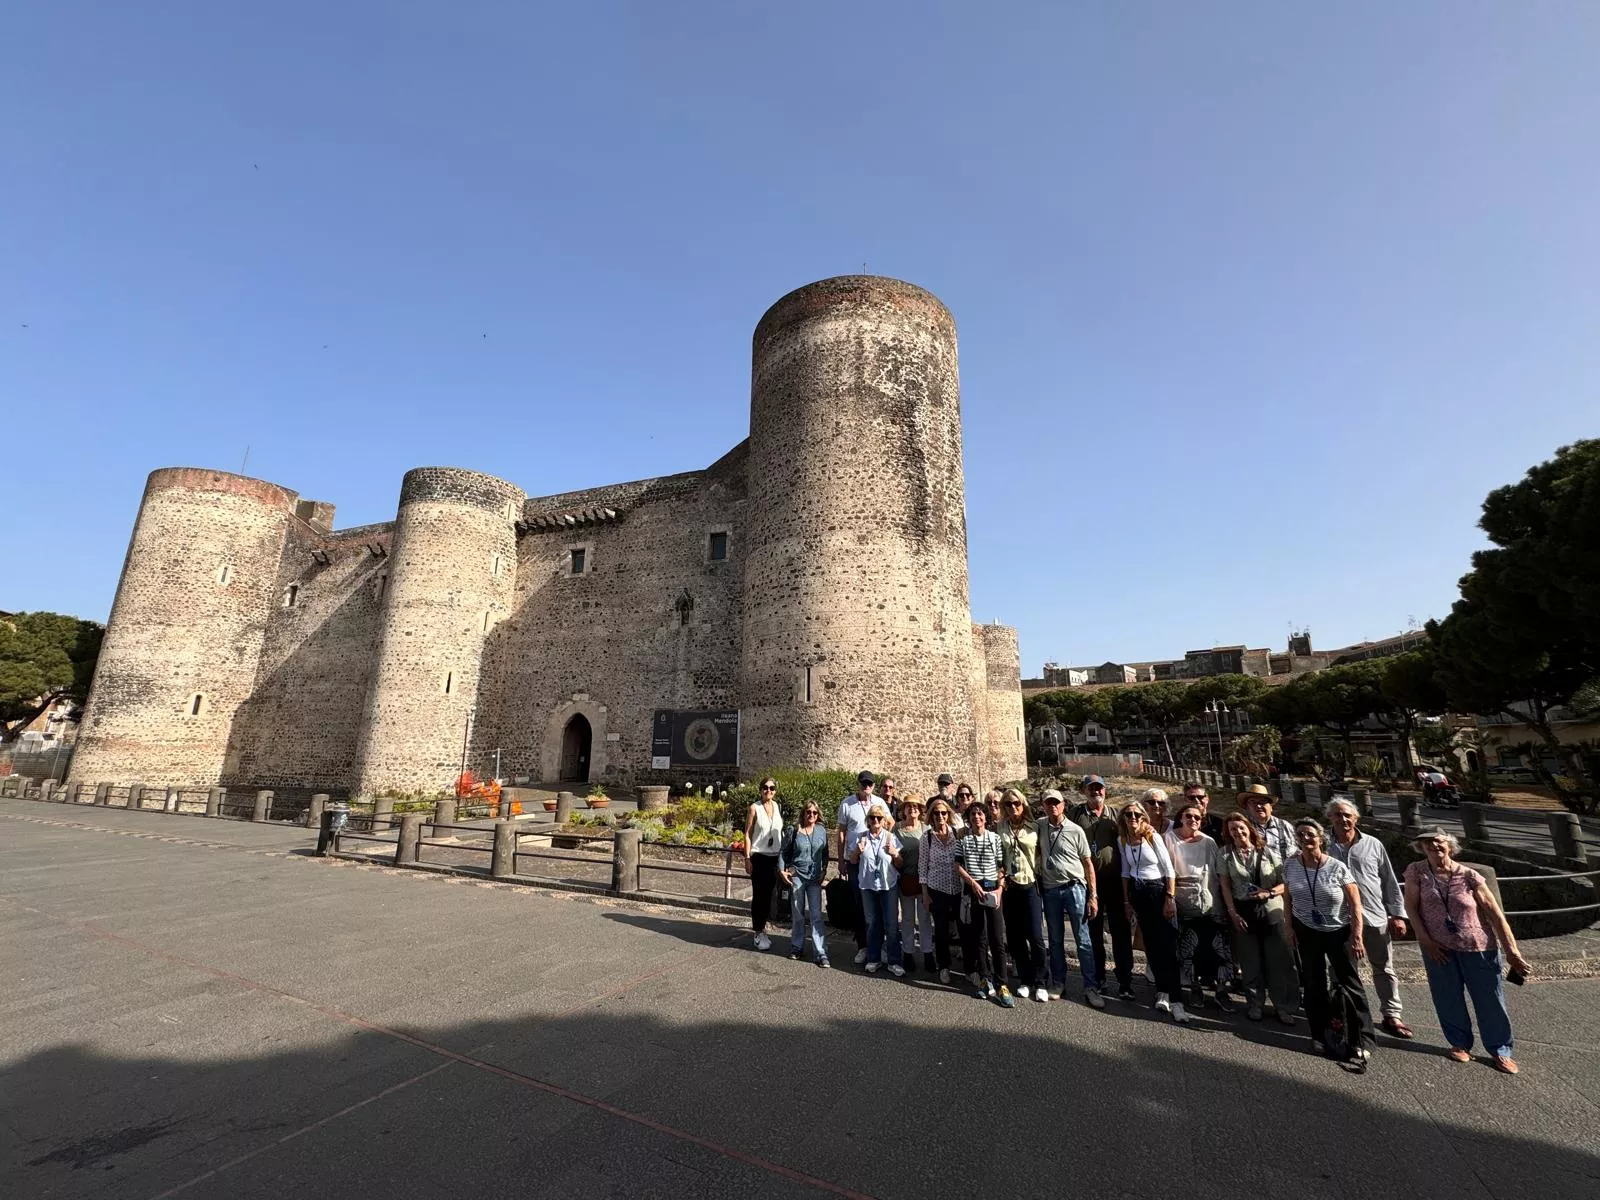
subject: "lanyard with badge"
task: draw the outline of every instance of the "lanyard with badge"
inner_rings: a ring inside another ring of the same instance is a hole
[[[1322,864],[1318,865],[1315,872],[1308,872],[1302,862],[1301,867],[1303,876],[1307,879],[1312,909],[1312,916],[1313,924],[1320,926],[1328,923],[1319,908],[1317,888]]]
[[[1430,869],[1427,873],[1444,915],[1444,925],[1447,932],[1453,934],[1457,933],[1459,928],[1457,922],[1450,916],[1449,901],[1452,885],[1457,872],[1453,871],[1446,877],[1445,887],[1441,888],[1434,872]]]

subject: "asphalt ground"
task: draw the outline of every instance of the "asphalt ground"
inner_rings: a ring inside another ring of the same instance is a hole
[[[1304,1031],[1210,1017],[1180,1029],[1137,1004],[1095,1012],[1076,1002],[1000,1009],[929,981],[894,981],[753,952],[746,932],[678,911],[307,856],[305,830],[0,803],[0,1197],[563,1196],[1032,1196],[1573,1197],[1600,1195],[1600,980],[1536,982],[1510,992],[1522,1076],[1448,1062],[1423,988],[1407,991],[1417,1042],[1382,1041],[1369,1073],[1357,1076],[1311,1054]],[[835,938],[834,960],[848,965],[852,945]]]

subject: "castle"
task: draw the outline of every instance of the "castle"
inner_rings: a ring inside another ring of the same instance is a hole
[[[206,469],[170,468],[150,474],[115,598],[72,766],[72,779],[192,786],[305,787],[357,794],[448,789],[464,761],[479,772],[496,749],[501,776],[632,785],[700,777],[744,775],[777,766],[891,768],[923,788],[942,770],[982,786],[1026,776],[1016,630],[970,621],[956,333],[952,314],[928,291],[884,277],[854,276],[819,281],[782,297],[754,329],[749,437],[704,470],[532,499],[504,480],[457,468],[423,467],[405,473],[394,522],[334,531],[333,507],[264,481]]]

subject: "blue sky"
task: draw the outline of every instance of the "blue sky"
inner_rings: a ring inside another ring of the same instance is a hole
[[[973,617],[1018,625],[1026,675],[1042,663],[1169,656],[1217,642],[1280,646],[1293,621],[1326,646],[1386,634],[1447,609],[1473,549],[1482,495],[1597,426],[1600,334],[1600,7],[1591,3],[1229,4],[583,4],[285,0],[269,5],[32,2],[9,9],[0,57],[0,386],[12,483],[0,508],[1,607],[107,615],[145,474],[166,464],[241,469],[337,504],[340,526],[391,519],[404,469],[441,462],[499,474],[537,494],[706,466],[746,434],[750,330],[773,299],[810,280],[866,269],[926,285],[951,307],[960,326]]]

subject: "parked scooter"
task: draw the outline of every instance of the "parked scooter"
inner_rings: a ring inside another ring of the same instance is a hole
[[[1459,788],[1449,782],[1447,778],[1440,776],[1436,779],[1424,780],[1422,794],[1423,803],[1439,807],[1457,808],[1462,800]]]

